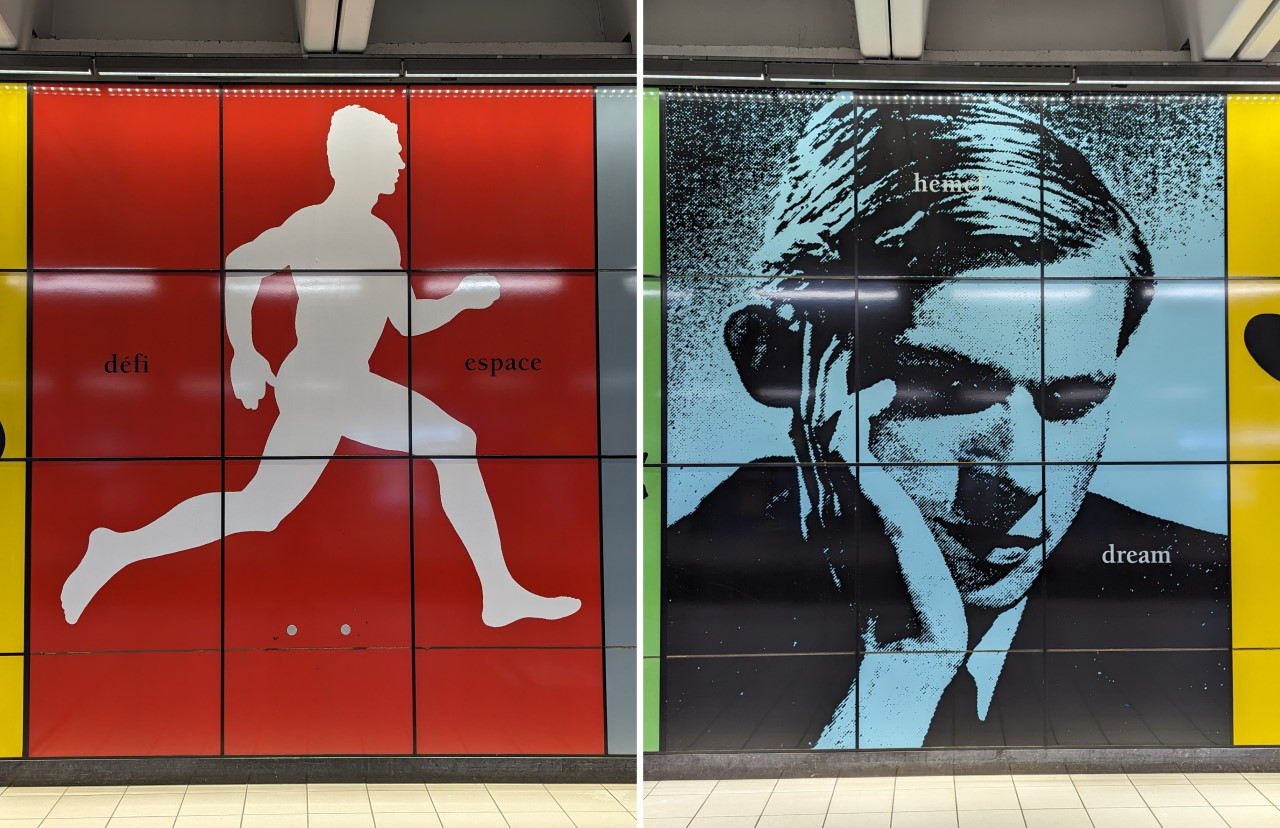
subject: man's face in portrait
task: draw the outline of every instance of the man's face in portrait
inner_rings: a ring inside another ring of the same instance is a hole
[[[1076,517],[1105,442],[1110,417],[1106,399],[1115,381],[1118,341],[1128,281],[1122,277],[1109,282],[1046,282],[1043,314],[1039,282],[1001,279],[1015,275],[1012,268],[987,268],[980,275],[995,279],[947,281],[916,295],[909,326],[894,338],[896,368],[889,366],[897,392],[888,406],[868,419],[870,461],[896,465],[887,469],[915,504],[936,539],[967,605],[998,609],[1008,607],[1020,600]],[[1046,492],[1042,459],[1048,456],[1089,461],[1062,467],[1052,491]],[[863,306],[874,313],[874,297]]]

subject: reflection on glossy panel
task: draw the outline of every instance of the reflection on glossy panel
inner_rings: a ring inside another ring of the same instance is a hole
[[[1280,409],[1280,282],[1271,280],[1244,280],[1228,282],[1228,334],[1230,429],[1230,455],[1232,460],[1280,460],[1280,418],[1277,414]]]
[[[219,754],[221,656],[218,652],[79,653],[60,655],[36,655],[31,658],[30,756],[55,757],[118,756],[195,756]]]
[[[115,273],[36,274],[33,289],[33,455],[41,457],[119,457],[218,456],[220,443],[219,316],[219,283],[213,274]]]
[[[228,754],[260,755],[355,754],[405,754],[412,752],[412,697],[411,652],[407,649],[329,649],[325,650],[243,651],[226,653],[225,681],[225,749]]]
[[[1231,654],[1228,650],[1169,652],[1047,652],[1045,678],[1050,746],[1210,746],[1231,744]]]
[[[1280,614],[1276,610],[1276,597],[1280,592],[1280,556],[1276,554],[1277,504],[1280,500],[1280,466],[1269,464],[1232,465],[1230,472],[1231,502],[1231,621],[1232,645],[1237,648],[1257,648],[1280,647]]]
[[[314,269],[354,270],[402,268],[407,237],[407,194],[404,153],[407,143],[406,94],[403,88],[233,87],[224,91],[223,134],[225,252],[228,269],[267,271]]]
[[[1272,217],[1276,190],[1280,185],[1280,160],[1275,151],[1275,137],[1280,126],[1280,96],[1226,96],[1226,142],[1228,273],[1234,277],[1263,276],[1280,276],[1280,249],[1277,245]]]
[[[452,274],[413,275],[415,301],[410,315],[414,329],[423,333],[413,340],[413,383],[414,453],[421,455],[499,455],[598,454],[595,296],[594,274],[509,273],[492,276]],[[479,296],[483,279],[485,302],[462,297]],[[458,301],[461,297],[463,311],[449,318]]]
[[[408,314],[407,279],[402,273],[302,273],[271,275],[229,274],[226,279],[225,421],[227,454],[254,456],[327,456],[333,454],[406,453],[408,438]]]
[[[24,661],[23,656],[0,656],[0,756],[19,757],[23,753],[24,711]]]
[[[219,461],[136,461],[36,462],[32,471],[31,512],[31,650],[64,652],[212,648],[220,645],[220,607],[221,465]]]
[[[26,466],[22,462],[0,463],[0,652],[20,652],[24,650],[24,644],[26,543],[27,532],[26,519]]]
[[[27,452],[27,396],[28,392],[27,357],[27,275],[23,273],[0,273],[0,458],[24,457]]]
[[[0,270],[25,268],[27,261],[27,86],[22,84],[0,84],[0,217]]]
[[[596,460],[444,460],[414,460],[414,517],[415,593],[418,646],[598,646],[602,643],[598,468]]]
[[[219,265],[219,95],[212,87],[99,87],[36,85],[33,89],[33,177],[38,183],[33,193],[34,261],[36,268],[216,269]]]
[[[413,269],[463,268],[586,269],[595,268],[593,90],[586,88],[470,90],[456,87],[446,89],[414,88],[410,103],[412,117],[411,156],[413,228]]]
[[[1230,586],[1232,574],[1226,535],[1226,465],[1165,466],[1114,466],[1096,470],[1084,465],[1049,466],[1046,470],[1048,510],[1071,524],[1064,537],[1050,549],[1046,572],[1048,599],[1046,626],[1048,648],[1225,648],[1231,646]],[[1108,478],[1108,495],[1099,494],[1089,484],[1105,471]]]
[[[234,648],[301,647],[409,647],[410,639],[409,460],[396,458],[229,461],[226,468],[225,525],[226,534],[225,613],[226,647]]]
[[[1105,278],[1144,274],[1159,277],[1221,277],[1224,273],[1224,103],[1222,95],[1074,96],[1067,100],[1044,100],[1045,145],[1045,276]],[[1081,246],[1093,248],[1080,255]]]
[[[1275,690],[1280,680],[1280,650],[1235,650],[1232,660],[1232,721],[1235,745],[1280,745],[1280,713],[1275,704]]]
[[[1226,459],[1224,316],[1225,286],[1222,281],[1130,281],[1129,279],[1053,281],[1045,284],[1045,394],[1046,459],[1050,462],[1115,462],[1222,461]]]
[[[574,755],[604,753],[604,692],[602,655],[599,649],[447,649],[417,651],[418,752],[442,754],[551,754]]]

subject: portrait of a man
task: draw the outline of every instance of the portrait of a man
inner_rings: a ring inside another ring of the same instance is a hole
[[[1131,348],[1155,304],[1188,308],[1189,336],[1215,337],[1221,370],[1222,273],[1207,268],[1180,282],[1201,251],[1181,247],[1140,223],[1131,196],[1153,190],[1096,170],[1089,154],[1048,124],[1050,107],[1038,99],[977,97],[885,103],[838,95],[809,112],[758,216],[760,242],[734,278],[696,273],[668,283],[668,318],[717,325],[732,372],[746,394],[784,428],[786,451],[758,457],[696,457],[734,468],[668,469],[668,526],[664,538],[664,712],[666,749],[826,749],[1089,744],[1217,744],[1230,742],[1229,553],[1220,527],[1125,493],[1162,474],[1194,499],[1213,503],[1217,467],[1180,465],[1188,456],[1220,458],[1222,424],[1206,416],[1178,432],[1214,444],[1209,451],[1146,456],[1129,436],[1134,408],[1118,387],[1137,367]],[[702,364],[677,342],[668,349],[669,387],[693,382]],[[1141,382],[1163,384],[1173,367],[1147,370]],[[690,311],[719,290],[721,312]],[[668,400],[668,433],[684,422]],[[1094,129],[1122,131],[1099,114]]]

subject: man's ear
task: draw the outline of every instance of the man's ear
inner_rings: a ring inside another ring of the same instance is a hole
[[[753,399],[767,406],[797,409],[800,403],[803,366],[803,345],[801,327],[783,319],[772,309],[761,305],[752,305],[734,312],[726,323],[724,333],[725,341],[744,387]]]

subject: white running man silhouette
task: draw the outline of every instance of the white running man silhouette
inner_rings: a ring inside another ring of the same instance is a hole
[[[271,384],[280,412],[266,441],[263,456],[328,457],[343,436],[384,450],[409,451],[424,455],[456,455],[465,459],[435,460],[443,510],[466,549],[481,583],[483,623],[497,628],[525,618],[558,619],[574,614],[581,606],[579,598],[539,596],[517,583],[506,565],[492,506],[476,460],[476,434],[422,395],[412,392],[413,428],[407,427],[406,387],[370,372],[368,363],[388,321],[403,335],[412,336],[440,328],[464,310],[486,308],[499,298],[499,283],[489,274],[467,275],[452,294],[439,299],[413,298],[410,314],[396,234],[371,212],[380,196],[394,193],[404,163],[396,125],[381,115],[354,104],[335,111],[326,142],[334,190],[322,203],[306,207],[227,255],[227,271],[253,271],[227,275],[226,325],[233,352],[230,373],[233,392],[246,408],[255,409]],[[222,500],[225,495],[225,534],[272,531],[305,499],[325,467],[325,462],[262,463],[243,491],[205,493],[186,500],[150,524],[132,531],[92,530],[84,557],[63,585],[61,599],[67,623],[76,624],[89,602],[110,579],[131,563],[203,546],[221,538]],[[298,298],[295,322],[297,343],[275,374],[253,343],[251,309],[263,277],[291,268]],[[391,273],[341,274],[353,270],[383,270]]]

